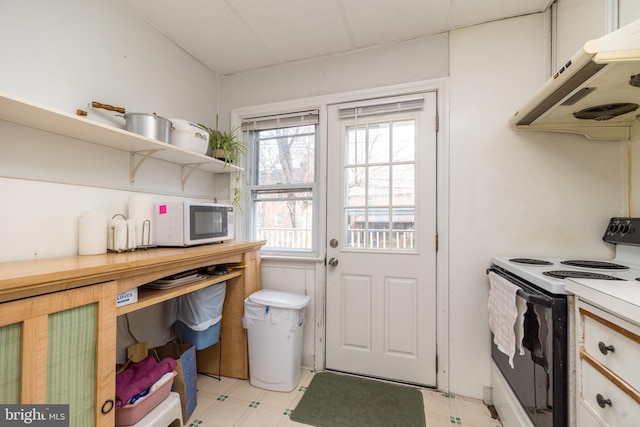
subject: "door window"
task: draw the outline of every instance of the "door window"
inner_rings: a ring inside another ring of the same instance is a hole
[[[401,251],[411,251],[415,249],[415,234],[416,202],[415,198],[416,178],[416,118],[378,120],[346,126],[344,149],[345,201],[344,199],[345,249],[374,249]]]

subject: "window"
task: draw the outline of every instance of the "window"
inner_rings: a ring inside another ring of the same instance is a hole
[[[415,161],[416,119],[391,120],[385,121],[371,121],[367,123],[347,126],[346,131],[344,176],[345,174],[345,221],[346,227],[344,239],[346,248],[359,249],[414,250],[415,200]]]
[[[339,118],[344,120],[343,163],[344,189],[343,214],[344,234],[343,239],[345,249],[415,252],[416,227],[417,133],[419,112],[423,110],[424,99],[421,94],[412,95],[390,98],[383,102],[345,104],[339,107]]]
[[[318,112],[312,111],[287,115],[251,119],[243,121],[243,131],[252,147],[251,167],[249,188],[251,199],[250,213],[251,223],[251,238],[258,240],[266,240],[267,244],[263,248],[263,252],[293,255],[298,254],[314,254],[318,252],[317,241],[318,204],[317,199],[317,134]]]

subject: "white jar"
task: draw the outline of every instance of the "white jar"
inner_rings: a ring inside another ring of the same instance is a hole
[[[87,255],[104,254],[107,250],[107,221],[105,212],[83,212],[79,218],[78,225],[78,251],[79,255]]]

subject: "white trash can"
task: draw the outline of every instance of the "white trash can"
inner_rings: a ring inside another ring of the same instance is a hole
[[[252,386],[274,391],[292,391],[298,384],[300,377],[304,315],[304,311],[310,300],[308,296],[264,289],[256,292],[244,300],[244,308],[243,327],[247,329],[248,339],[250,382]]]

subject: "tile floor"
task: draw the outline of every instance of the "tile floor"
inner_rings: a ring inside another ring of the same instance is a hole
[[[297,388],[288,393],[269,391],[250,386],[249,381],[223,377],[219,380],[203,375],[198,375],[197,382],[198,392],[196,409],[186,424],[189,427],[230,427],[234,426],[247,427],[304,427],[305,425],[290,420],[289,417],[313,377],[313,372],[302,368],[300,383]],[[455,426],[486,427],[502,427],[500,420],[492,419],[488,408],[479,400],[427,390],[421,390],[424,398],[427,427],[451,427]]]

